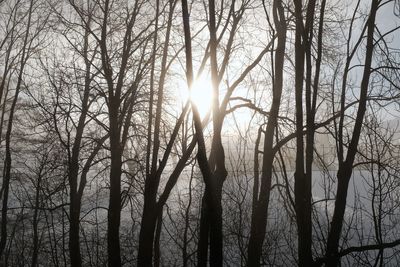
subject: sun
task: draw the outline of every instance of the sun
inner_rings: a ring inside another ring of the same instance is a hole
[[[195,104],[200,114],[201,118],[204,118],[211,108],[213,100],[213,93],[211,81],[208,76],[202,75],[196,79],[193,84],[189,94],[190,100],[191,100],[193,104]]]
[[[212,86],[210,78],[206,75],[202,74],[193,82],[191,90],[188,90],[186,85],[179,86],[179,99],[176,100],[184,104],[187,100],[191,100],[193,104],[197,107],[201,118],[203,119],[212,107],[213,93]]]

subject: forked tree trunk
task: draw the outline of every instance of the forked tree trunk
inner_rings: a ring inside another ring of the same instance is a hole
[[[164,88],[165,79],[167,72],[167,64],[169,43],[173,17],[176,1],[170,0],[169,3],[169,10],[165,40],[163,50],[161,66],[161,72],[158,85],[157,98],[158,96],[155,114],[152,160],[150,165],[150,154],[148,157],[147,162],[147,169],[145,185],[144,200],[144,206],[142,216],[142,220],[139,237],[138,264],[140,266],[153,266],[153,252],[155,241],[155,233],[158,218],[162,218],[162,206],[161,209],[161,214],[158,214],[157,194],[159,185],[160,175],[160,166],[157,167],[160,142],[161,119],[162,115]],[[157,40],[159,8],[159,1],[157,1],[156,12],[155,34],[153,42],[153,54],[151,74],[151,91],[153,91],[154,83],[154,65],[157,47]],[[151,140],[151,125],[152,119],[150,116],[148,126],[150,131],[148,133],[149,142]],[[170,152],[166,151],[164,156],[168,157]],[[148,145],[148,152],[151,148],[150,142]],[[152,113],[152,103],[150,103],[151,115]],[[176,137],[171,137],[171,142]]]
[[[221,199],[220,197],[222,185],[216,178],[222,177],[227,174],[221,170],[215,177],[211,170],[207,157],[205,143],[203,133],[203,128],[199,113],[196,106],[192,102],[192,110],[198,148],[197,159],[203,178],[205,185],[205,201],[207,201],[207,210],[209,218],[210,236],[210,266],[222,266],[222,214]],[[186,74],[188,87],[191,88],[193,81],[192,49],[191,44],[191,37],[187,0],[182,0],[182,14],[184,30],[185,40],[186,68]],[[199,235],[205,235],[203,228],[203,232]],[[223,160],[225,159],[220,157],[219,160]],[[209,32],[212,33],[212,28]],[[202,259],[203,262],[207,260]]]
[[[303,17],[303,8],[302,1],[298,0],[294,1],[295,7],[295,19],[296,23],[295,32],[295,94],[296,116],[296,158],[294,180],[295,178],[295,201],[296,219],[298,235],[298,254],[299,266],[311,266],[312,262],[311,239],[311,176],[305,174],[305,165],[303,131],[303,87],[305,56],[307,48],[306,31],[304,30]],[[308,15],[313,15],[313,7],[311,6],[311,12],[308,12]],[[306,17],[308,21],[313,18]]]
[[[210,251],[210,259],[209,257],[210,266],[222,266],[223,262],[223,243],[222,220],[222,192],[223,184],[227,176],[227,171],[225,165],[225,154],[222,142],[221,134],[224,116],[219,105],[219,78],[217,56],[217,46],[215,8],[215,4],[214,0],[209,0],[209,21],[210,43],[210,55],[211,79],[213,90],[213,103],[212,107],[213,121],[213,137],[210,158],[208,163],[211,173],[212,186],[205,186],[204,198],[201,215],[207,218],[201,218],[200,231],[200,238],[198,252],[199,266],[203,266],[207,260],[207,255],[208,245],[207,238],[209,233]]]
[[[156,199],[158,186],[156,180],[156,174],[159,140],[159,125],[154,127],[154,143],[152,138],[153,108],[153,101],[155,93],[154,90],[154,73],[157,45],[158,29],[159,1],[157,0],[156,5],[155,28],[153,41],[150,83],[150,99],[149,106],[148,137],[146,168],[146,176],[144,194],[144,204],[141,221],[139,239],[138,260],[137,262],[138,266],[150,267],[153,266],[153,247],[157,216],[156,211]],[[160,122],[161,102],[163,97],[161,92],[161,97],[158,93],[158,103],[156,111],[156,121]],[[151,151],[152,141],[153,143],[153,155],[151,160]],[[169,45],[165,45],[164,50],[165,52],[168,46]]]

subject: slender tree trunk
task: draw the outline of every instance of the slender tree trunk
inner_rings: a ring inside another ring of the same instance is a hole
[[[114,76],[114,70],[112,66],[107,44],[108,26],[110,15],[110,9],[113,5],[107,0],[104,3],[103,11],[104,15],[101,27],[101,37],[99,40],[99,45],[101,52],[102,67],[107,84],[108,93],[107,102],[108,108],[110,152],[111,159],[110,172],[110,185],[109,204],[107,218],[107,240],[108,262],[108,267],[117,267],[121,266],[120,243],[119,231],[120,227],[121,211],[121,187],[122,165],[122,157],[129,130],[131,124],[132,112],[134,101],[135,92],[138,81],[142,76],[139,72],[136,73],[135,80],[131,86],[132,90],[130,94],[123,96],[124,78],[125,80],[129,57],[132,53],[132,47],[133,43],[132,39],[133,29],[140,7],[137,0],[134,4],[133,12],[129,16],[124,34],[122,54],[118,71],[116,76]],[[124,102],[126,109],[121,109],[122,100]]]
[[[303,128],[303,81],[305,72],[304,69],[305,58],[307,39],[306,31],[304,30],[302,10],[303,8],[301,1],[294,1],[295,5],[295,18],[296,22],[295,35],[295,85],[296,119],[296,165],[294,177],[295,181],[295,193],[296,219],[298,231],[298,254],[299,266],[311,266],[312,262],[311,241],[311,175],[306,175],[304,165],[305,160],[304,153]]]
[[[11,36],[11,41],[6,53],[6,56],[4,62],[3,68],[4,68],[1,81],[0,84],[0,105],[2,112],[1,111],[0,122],[0,144],[2,141],[3,126],[4,120],[4,116],[6,111],[7,105],[7,97],[9,89],[9,84],[11,83],[6,81],[10,79],[8,75],[11,69],[9,65],[10,56],[13,46],[14,42],[13,41],[14,31],[12,31]],[[0,191],[0,199],[2,195],[2,191]],[[14,24],[15,22],[15,16],[16,12],[15,11],[14,18]],[[4,94],[4,99],[3,97]]]
[[[88,54],[88,47],[89,29],[85,29],[84,44],[82,53],[85,64],[85,79],[84,92],[82,102],[82,110],[79,118],[72,150],[71,157],[69,160],[68,179],[69,177],[70,211],[69,249],[71,265],[78,267],[82,266],[82,262],[80,248],[80,219],[81,203],[83,192],[86,182],[86,175],[88,171],[88,168],[82,171],[80,185],[78,185],[79,167],[80,152],[83,134],[85,130],[85,124],[87,115],[89,108],[89,96],[91,89],[90,85],[91,81],[91,66],[92,62],[90,62]],[[95,148],[91,155],[85,164],[89,165],[95,155],[99,149]],[[88,25],[87,27],[90,27],[90,19]]]
[[[4,251],[7,241],[7,217],[8,203],[9,191],[11,176],[11,166],[12,162],[11,153],[11,136],[13,125],[14,114],[22,82],[22,77],[24,72],[24,68],[27,61],[27,56],[28,40],[30,31],[32,12],[34,1],[31,1],[29,6],[27,27],[24,38],[20,63],[20,67],[14,96],[9,113],[8,122],[5,140],[6,145],[5,152],[5,158],[3,172],[3,181],[2,188],[3,196],[1,218],[1,224],[0,231],[1,235],[0,240],[0,260],[2,260]]]
[[[155,115],[154,130],[153,147],[151,165],[150,162],[150,155],[148,155],[147,164],[146,168],[147,168],[144,197],[144,206],[142,215],[142,219],[139,237],[138,264],[140,266],[152,266],[153,262],[153,250],[155,242],[155,233],[157,222],[157,218],[162,217],[162,206],[161,209],[161,214],[158,214],[160,208],[157,202],[157,195],[159,184],[160,175],[161,175],[159,168],[157,168],[160,143],[160,129],[163,103],[164,85],[167,69],[167,63],[169,43],[173,17],[176,1],[170,0],[166,34],[163,51],[161,66],[161,72],[158,85],[156,110]],[[157,1],[156,8],[156,13],[155,34],[153,42],[153,54],[151,74],[151,91],[153,91],[154,83],[154,64],[157,47],[157,40],[159,8],[159,1]],[[152,118],[150,116],[148,128],[151,129]],[[148,131],[148,137],[151,142],[151,131]],[[149,154],[151,147],[150,142],[147,149]],[[150,103],[150,107],[152,110],[152,103]]]
[[[282,5],[279,1],[275,0],[273,6],[273,15],[277,33],[277,47],[275,53],[275,58],[273,92],[273,98],[270,110],[267,126],[264,137],[264,148],[260,192],[255,189],[256,196],[253,196],[253,210],[248,248],[248,259],[247,266],[260,266],[260,261],[262,253],[262,248],[266,232],[268,210],[272,179],[272,171],[274,158],[274,154],[272,151],[275,130],[277,126],[277,120],[279,113],[280,104],[283,84],[283,72],[285,51],[286,35],[286,22]],[[258,153],[254,154],[258,157]]]
[[[338,184],[337,188],[334,212],[331,223],[331,228],[328,235],[326,257],[328,267],[333,267],[339,265],[338,249],[343,223],[347,199],[347,194],[349,182],[352,175],[354,159],[356,154],[362,126],[366,109],[368,91],[374,45],[374,40],[375,20],[380,0],[373,0],[371,6],[370,14],[367,22],[368,26],[367,34],[365,60],[363,75],[361,82],[359,104],[357,114],[350,144],[349,145],[346,160],[339,164],[339,168],[337,175]]]
[[[305,162],[304,185],[304,191],[301,197],[303,199],[303,203],[299,207],[304,210],[300,211],[302,218],[299,228],[298,245],[299,251],[298,249],[299,265],[302,266],[310,266],[313,264],[312,251],[312,221],[311,217],[312,211],[312,171],[314,147],[314,125],[317,89],[318,84],[314,83],[314,87],[312,87],[312,69],[313,65],[312,56],[312,49],[314,26],[314,21],[316,1],[314,0],[310,0],[307,5],[306,23],[303,33],[303,51],[299,50],[299,53],[305,53],[306,64],[305,75],[305,93],[306,115],[306,139],[305,158],[302,157]],[[320,26],[322,26],[323,20],[323,11],[321,11],[321,15]],[[319,74],[319,65],[316,69],[316,78]],[[315,82],[318,82],[317,77]]]
[[[32,225],[33,227],[33,249],[31,263],[31,267],[35,267],[37,266],[38,252],[39,248],[38,227],[38,219],[40,200],[40,192],[41,186],[42,174],[40,171],[39,174],[37,178],[36,190],[35,197],[35,206]]]

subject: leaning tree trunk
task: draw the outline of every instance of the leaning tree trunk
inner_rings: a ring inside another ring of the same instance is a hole
[[[367,99],[369,84],[369,80],[371,72],[372,59],[374,47],[374,40],[375,20],[380,0],[374,0],[372,3],[370,13],[367,24],[368,26],[366,44],[365,62],[364,67],[360,90],[359,104],[358,108],[351,140],[347,152],[346,161],[339,163],[339,169],[337,173],[338,186],[337,187],[335,205],[334,211],[331,223],[331,228],[328,236],[327,245],[327,249],[325,257],[327,261],[327,267],[333,267],[339,265],[338,249],[343,223],[346,206],[348,186],[352,175],[353,165],[357,149],[364,117],[366,110]]]

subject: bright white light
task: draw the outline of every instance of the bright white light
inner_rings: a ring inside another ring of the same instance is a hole
[[[176,88],[178,88],[177,95],[176,103],[183,106],[188,100],[191,100],[193,104],[197,107],[201,118],[203,119],[210,110],[212,106],[213,94],[212,85],[210,79],[206,75],[202,75],[197,79],[195,80],[190,91],[188,90],[186,82],[185,83],[182,79],[179,83]]]
[[[201,118],[205,118],[204,117],[208,112],[211,109],[213,97],[213,93],[212,86],[211,82],[209,78],[203,75],[202,75],[197,79],[195,80],[193,84],[191,89],[190,96],[191,101],[195,104],[200,114]]]

